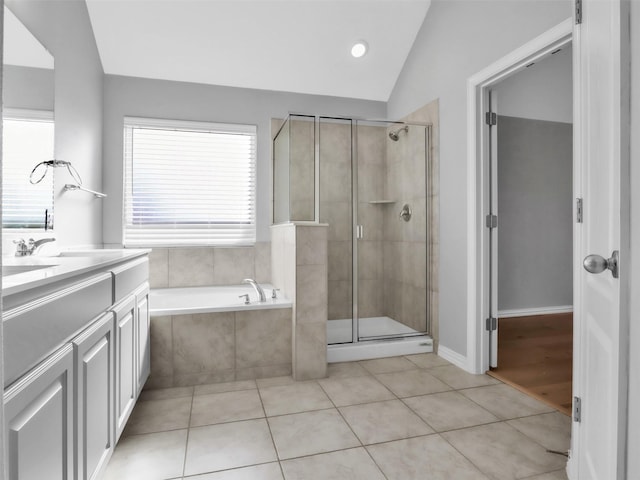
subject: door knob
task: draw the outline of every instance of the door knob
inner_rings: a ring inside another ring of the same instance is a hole
[[[597,274],[602,272],[607,269],[611,271],[613,278],[619,278],[618,269],[619,251],[615,250],[610,258],[608,259],[596,254],[589,255],[584,259],[583,264],[584,267],[587,272]]]

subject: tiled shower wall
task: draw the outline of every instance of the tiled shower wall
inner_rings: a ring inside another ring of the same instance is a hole
[[[384,234],[384,303],[386,315],[418,331],[426,330],[427,306],[427,195],[425,138],[426,132],[425,127],[410,125],[407,131],[399,133],[399,141],[388,141],[386,147],[386,166],[384,180],[385,197],[395,202],[380,206],[384,212],[383,228]],[[400,217],[400,211],[405,203],[411,209],[412,215],[408,223]]]

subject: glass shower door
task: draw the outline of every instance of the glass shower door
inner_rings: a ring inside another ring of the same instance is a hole
[[[428,318],[427,261],[428,255],[427,232],[427,208],[428,126],[381,122],[358,121],[356,129],[356,177],[357,189],[356,218],[357,282],[355,286],[357,303],[354,307],[357,320],[358,341],[423,334],[428,331]]]

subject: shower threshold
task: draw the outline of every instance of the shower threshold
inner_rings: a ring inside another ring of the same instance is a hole
[[[433,352],[433,342],[430,336],[419,332],[386,316],[384,317],[359,318],[359,332],[361,337],[359,342],[351,343],[352,333],[352,319],[329,320],[327,326],[327,338],[328,342],[327,361],[331,363],[381,358],[393,356]]]

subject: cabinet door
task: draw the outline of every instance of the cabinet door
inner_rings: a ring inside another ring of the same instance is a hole
[[[75,353],[76,373],[76,447],[77,480],[89,480],[97,478],[108,460],[113,449],[115,432],[113,426],[115,393],[114,392],[114,314],[110,312],[103,316],[86,331],[73,341]]]
[[[136,320],[137,326],[137,392],[139,394],[143,387],[150,373],[150,331],[149,298],[149,288],[146,284],[136,292],[137,312],[137,316]]]
[[[120,437],[134,405],[137,394],[135,335],[135,325],[136,307],[135,296],[131,295],[114,309],[116,333],[116,440]]]
[[[71,344],[67,344],[28,373],[6,390],[4,395],[6,447],[5,457],[8,467],[8,479],[13,480],[74,480],[73,445],[73,349]]]

